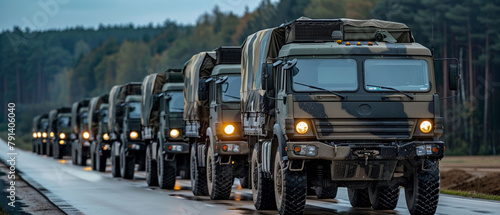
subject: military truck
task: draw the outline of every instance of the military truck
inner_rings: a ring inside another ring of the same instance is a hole
[[[106,161],[110,154],[110,145],[107,141],[109,140],[109,136],[107,133],[107,112],[109,107],[108,104],[109,95],[105,94],[100,96],[94,97],[90,100],[89,106],[88,123],[89,128],[88,129],[90,136],[89,140],[91,144],[90,147],[90,152],[91,166],[92,170],[99,170],[100,172],[104,172],[106,167]]]
[[[163,189],[173,189],[175,185],[176,176],[180,176],[185,179],[189,178],[189,145],[187,140],[182,136],[183,126],[182,118],[184,106],[184,102],[182,94],[183,86],[183,77],[180,69],[170,69],[165,72],[152,74],[145,77],[142,84],[141,113],[142,137],[147,146],[146,153],[146,181],[149,186],[158,186]]]
[[[249,137],[249,145],[254,145],[251,162],[253,201],[257,209],[277,208],[280,214],[304,212],[307,188],[316,188],[316,194],[322,198],[334,198],[338,187],[347,187],[350,204],[355,207],[371,207],[375,209],[395,209],[399,195],[399,186],[405,187],[406,203],[411,214],[427,214],[436,212],[439,193],[439,160],[443,157],[445,146],[439,139],[443,131],[443,119],[440,114],[433,63],[433,56],[427,48],[415,42],[409,28],[405,24],[376,20],[363,20],[341,19],[317,20],[302,18],[277,27],[259,31],[247,37],[242,47],[242,68],[241,109],[244,134]],[[450,90],[456,89],[458,74],[456,65],[450,65]]]
[[[192,190],[195,195],[208,195],[213,199],[228,199],[230,195],[234,177],[243,179],[248,177],[248,154],[249,150],[246,140],[242,137],[239,93],[241,82],[241,51],[240,47],[220,47],[214,51],[208,52],[203,52],[193,56],[184,69],[185,84],[184,93],[185,106],[184,110],[185,133],[192,145],[191,154],[191,172]]]
[[[109,105],[108,130],[112,144],[111,147],[112,173],[113,177],[122,177],[126,179],[132,179],[134,175],[135,164],[144,165],[146,147],[142,139],[140,132],[141,130],[140,118],[141,82],[132,82],[127,84],[114,86],[111,90],[109,96]]]
[[[46,114],[41,114],[34,117],[33,120],[33,125],[32,129],[33,135],[33,152],[38,154],[42,154],[43,151],[42,146],[43,139],[42,138],[42,133],[46,133],[48,128],[48,114],[44,113]]]
[[[47,156],[54,156],[55,159],[61,159],[64,155],[69,154],[70,143],[66,139],[69,134],[71,130],[71,108],[67,107],[60,107],[62,108],[55,109],[49,112],[49,129],[48,127],[49,133],[49,138],[47,150]]]
[[[78,165],[85,166],[89,155],[89,150],[90,144],[88,140],[90,136],[88,129],[88,108],[90,99],[86,98],[82,100],[74,103],[73,103],[71,111],[72,114],[71,123],[73,130],[72,134],[70,136],[70,140],[72,144],[71,148],[71,152],[72,160],[73,164]]]

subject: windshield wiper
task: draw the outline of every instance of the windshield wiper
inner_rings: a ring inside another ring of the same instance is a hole
[[[343,95],[326,89],[314,86],[301,83],[297,82],[293,82],[296,84],[308,87],[313,89],[322,90],[322,91],[330,93],[342,98],[343,99],[344,99],[347,97]]]
[[[181,108],[171,107],[171,109],[180,110],[184,111],[184,108]]]
[[[395,91],[404,95],[405,95],[413,100],[414,98],[415,97],[411,95],[407,93],[406,93],[395,88],[383,86],[373,85],[367,85],[365,86],[372,87],[377,87],[382,89],[386,89],[390,90]]]
[[[240,98],[238,97],[227,94],[224,94],[225,96],[236,99],[240,100]]]

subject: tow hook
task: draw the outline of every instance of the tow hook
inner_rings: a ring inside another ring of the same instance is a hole
[[[381,154],[380,153],[378,150],[357,150],[353,152],[355,153],[354,154],[361,158],[364,158],[365,160],[365,165],[369,164],[368,163],[368,158],[371,157]]]

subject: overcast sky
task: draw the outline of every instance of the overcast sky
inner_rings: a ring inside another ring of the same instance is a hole
[[[0,0],[0,31],[11,29],[16,25],[22,28],[28,27],[39,30],[46,29],[62,28],[72,26],[82,25],[86,27],[96,27],[101,23],[106,25],[111,24],[125,24],[132,23],[135,25],[145,25],[149,23],[157,24],[169,19],[185,24],[194,24],[199,16],[205,12],[210,12],[217,4],[222,11],[232,11],[239,15],[243,14],[246,6],[252,11],[258,6],[261,0],[141,0],[100,0]]]

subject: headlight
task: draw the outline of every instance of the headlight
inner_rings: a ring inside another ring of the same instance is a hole
[[[170,137],[175,138],[177,138],[179,136],[180,132],[176,129],[172,129],[171,131],[170,129]]]
[[[43,132],[42,135],[43,138],[46,138],[47,137],[47,133],[45,132]]]
[[[37,132],[37,136],[39,139],[42,135],[41,134],[41,132]]]
[[[54,137],[54,132],[50,132],[50,137]]]
[[[33,138],[37,138],[37,133],[33,133]]]
[[[226,125],[224,128],[224,133],[228,135],[230,135],[234,133],[235,129],[236,128],[232,125]]]
[[[130,131],[130,137],[131,139],[135,139],[138,138],[138,133],[136,131],[132,131],[131,133]]]
[[[109,137],[108,133],[104,133],[106,134],[103,134],[103,139],[107,141],[108,139],[109,141]]]
[[[427,120],[423,121],[420,124],[420,128],[421,132],[425,133],[429,133],[432,129],[432,127],[433,127],[431,122]]]
[[[309,127],[307,123],[303,121],[301,121],[297,123],[296,128],[297,133],[301,134],[305,134],[308,130],[308,126]]]
[[[86,132],[83,132],[82,137],[85,139],[89,139],[90,137],[90,135],[88,131],[84,131]]]
[[[60,133],[59,135],[60,139],[65,139],[66,136],[65,133]]]

